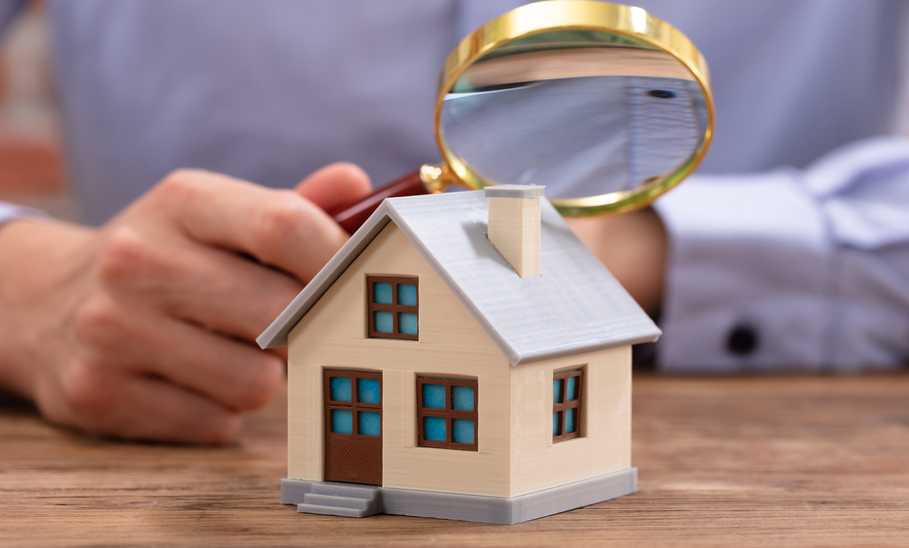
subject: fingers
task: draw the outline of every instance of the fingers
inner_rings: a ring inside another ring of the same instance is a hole
[[[347,234],[316,205],[293,191],[275,191],[223,175],[202,171],[178,171],[171,175],[155,189],[149,199],[155,208],[167,211],[184,233],[197,242],[221,247],[251,255],[260,261],[289,273],[304,282],[312,278],[346,240]]]
[[[302,284],[290,276],[214,247],[207,247],[190,241],[178,246],[162,235],[152,243],[128,227],[112,231],[100,252],[98,274],[103,289],[111,294],[114,300],[134,300],[174,317],[192,322],[227,335],[252,341],[293,298],[302,288]]]
[[[303,283],[281,272],[265,268],[251,261],[213,249],[198,249],[194,258],[199,266],[181,277],[172,279],[168,292],[160,299],[164,310],[175,317],[201,325],[218,332],[250,341],[255,339],[303,288]],[[177,269],[171,269],[170,273],[176,273]]]
[[[226,443],[236,438],[242,423],[239,415],[220,406],[204,397],[182,388],[154,378],[121,374],[83,362],[78,362],[67,368],[61,380],[60,397],[43,399],[51,403],[43,410],[52,421],[78,427],[96,434],[114,435],[128,439],[202,443]]]
[[[153,378],[133,377],[123,388],[123,397],[133,408],[131,413],[123,419],[123,423],[115,426],[123,436],[129,438],[201,443],[222,444],[235,440],[241,427],[241,419],[239,415],[215,404],[212,401],[168,383]],[[149,420],[153,415],[155,420]]]
[[[276,356],[261,351],[248,344],[215,334],[203,328],[173,319],[142,308],[138,302],[117,302],[112,299],[96,298],[80,309],[75,319],[75,334],[83,349],[80,359],[93,368],[115,372],[129,371],[138,376],[151,375],[164,379],[208,398],[229,410],[242,411],[256,409],[266,404],[281,385],[283,378],[283,361]]]
[[[280,358],[243,343],[216,335],[193,325],[173,320],[163,320],[141,335],[152,347],[167,348],[168,356],[149,364],[146,357],[136,352],[130,357],[140,370],[147,371],[207,396],[229,409],[237,411],[248,411],[261,408],[269,402],[282,384],[284,376],[284,365]]]
[[[297,186],[297,192],[326,211],[350,205],[369,195],[372,191],[369,176],[357,165],[350,163],[336,163],[327,166],[311,174]]]

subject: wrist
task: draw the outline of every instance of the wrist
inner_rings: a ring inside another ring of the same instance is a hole
[[[94,232],[76,225],[44,219],[40,220],[21,218],[0,225],[0,264],[4,265],[0,273],[0,364],[0,389],[27,398],[32,398],[37,376],[51,357],[49,350],[59,344],[63,331],[57,328],[66,320],[67,299],[73,297],[60,290],[75,282],[75,274],[81,266],[79,258]]]

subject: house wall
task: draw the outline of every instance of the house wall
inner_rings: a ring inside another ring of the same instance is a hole
[[[519,495],[565,483],[626,469],[631,466],[631,346],[626,346],[520,365],[513,369],[511,387],[511,496]],[[557,370],[585,366],[584,399],[581,426],[583,436],[553,444],[552,438],[553,372]]]
[[[383,486],[497,496],[510,495],[509,416],[510,368],[503,353],[437,272],[392,222],[387,225],[290,334],[288,385],[288,478],[315,480],[323,479],[323,418],[322,369],[327,367],[383,370]],[[456,374],[478,378],[478,452],[416,447],[415,375],[419,373]],[[413,275],[419,276],[419,341],[366,339],[366,274]]]

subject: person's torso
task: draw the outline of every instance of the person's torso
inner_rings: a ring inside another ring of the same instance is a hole
[[[450,49],[470,30],[521,2],[436,0],[315,2],[278,1],[158,2],[91,0],[68,2],[49,2],[70,167],[89,222],[102,222],[174,168],[191,166],[214,170],[273,186],[289,186],[325,163],[344,159],[362,164],[378,185],[438,156],[432,134],[432,112],[438,73]],[[715,143],[702,169],[708,172],[756,171],[784,164],[802,166],[838,145],[888,130],[897,95],[897,5],[889,0],[858,2],[816,0],[752,2],[643,0],[638,4],[679,27],[701,48],[710,64],[717,109]]]

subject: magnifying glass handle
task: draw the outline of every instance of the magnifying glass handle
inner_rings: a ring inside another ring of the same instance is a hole
[[[420,195],[429,193],[417,170],[379,188],[371,194],[357,202],[343,207],[326,211],[347,233],[352,233],[360,227],[382,202],[386,198],[404,196]]]

